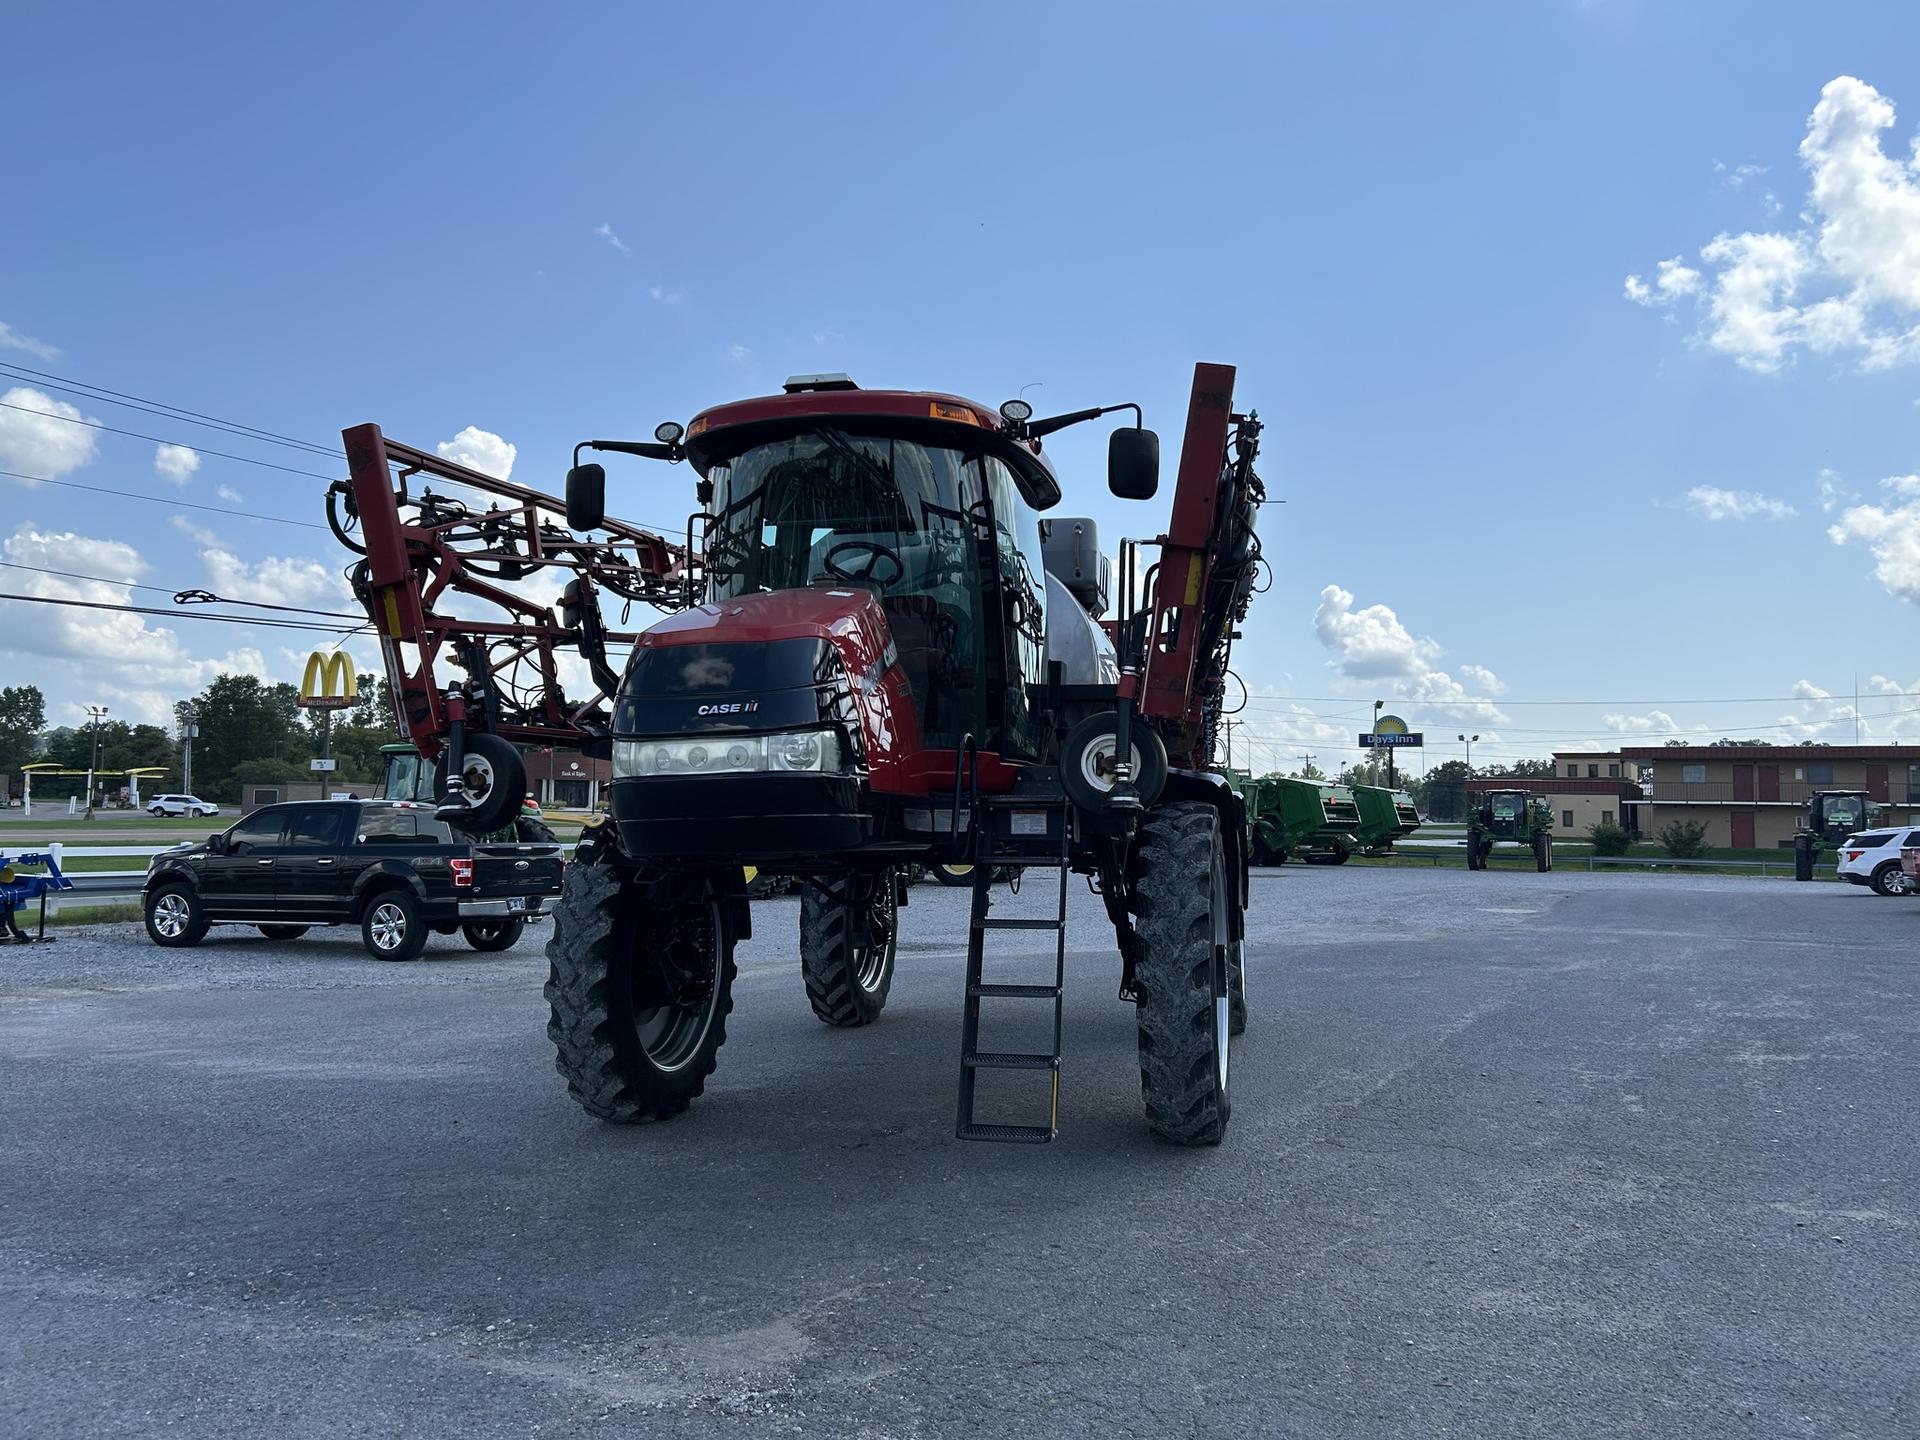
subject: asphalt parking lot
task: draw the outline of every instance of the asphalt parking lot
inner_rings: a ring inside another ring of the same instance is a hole
[[[0,954],[0,1427],[6,1436],[781,1435],[859,1436],[1912,1435],[1920,1421],[1920,1194],[1913,1115],[1920,1110],[1920,906],[1844,887],[1737,879],[1288,867],[1256,879],[1249,967],[1253,1022],[1235,1053],[1233,1126],[1222,1148],[1182,1152],[1150,1142],[1141,1123],[1133,1036],[1097,900],[1075,896],[1061,1137],[1053,1147],[994,1147],[952,1139],[965,894],[916,887],[888,1014],[869,1031],[831,1032],[809,1015],[793,956],[796,902],[761,903],[719,1072],[686,1118],[622,1131],[593,1123],[567,1100],[544,1036],[542,932],[496,957],[441,939],[414,965],[381,966],[345,930],[281,946],[227,930],[192,952],[155,951],[133,926],[102,927]]]

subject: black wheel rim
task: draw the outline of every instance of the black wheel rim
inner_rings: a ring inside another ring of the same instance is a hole
[[[854,945],[853,965],[855,981],[864,992],[872,993],[878,989],[891,964],[896,942],[897,899],[890,871],[874,882],[864,904],[864,925],[865,941]]]
[[[720,993],[719,916],[716,905],[697,914],[684,910],[664,918],[670,923],[656,926],[651,936],[644,933],[640,943],[648,948],[631,970],[634,1038],[652,1064],[664,1073],[683,1069],[700,1052],[716,1012]],[[662,989],[675,998],[660,1004]],[[659,941],[658,948],[648,946],[649,938]]]

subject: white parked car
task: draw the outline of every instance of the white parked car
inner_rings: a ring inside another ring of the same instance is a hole
[[[156,817],[183,816],[193,818],[220,815],[220,809],[217,804],[204,801],[193,795],[177,794],[151,796],[145,807],[148,813]]]
[[[1838,872],[1841,878],[1858,885],[1870,885],[1880,896],[1907,895],[1914,892],[1914,879],[1903,868],[1900,857],[1903,847],[1920,846],[1920,831],[1902,828],[1863,832],[1850,836],[1839,849]]]

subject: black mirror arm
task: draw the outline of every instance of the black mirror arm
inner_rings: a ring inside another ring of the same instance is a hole
[[[580,442],[574,448],[573,464],[578,467],[582,450],[589,449],[599,451],[625,454],[677,463],[684,458],[684,447],[664,443],[603,440],[588,440]]]
[[[1119,404],[1077,411],[1030,422],[1023,428],[1027,438],[1039,438],[1070,426],[1117,411],[1131,409],[1135,415],[1135,428],[1143,428],[1143,414],[1140,406],[1133,402],[1124,402]]]

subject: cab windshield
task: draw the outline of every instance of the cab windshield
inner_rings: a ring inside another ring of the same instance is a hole
[[[759,592],[810,587],[864,587],[879,594],[930,744],[955,745],[965,734],[986,734],[984,706],[983,550],[992,543],[970,520],[982,500],[981,460],[962,451],[897,438],[856,434],[824,426],[749,448],[708,471],[716,490],[705,558],[710,600],[721,601]]]
[[[1493,815],[1496,820],[1511,821],[1521,818],[1525,803],[1525,797],[1511,794],[1503,794],[1494,796],[1492,804]]]

